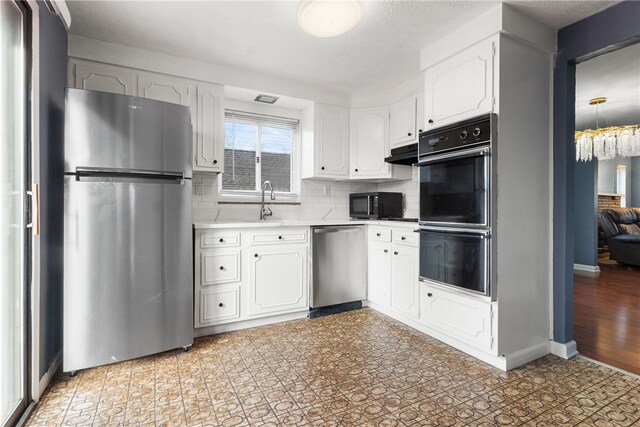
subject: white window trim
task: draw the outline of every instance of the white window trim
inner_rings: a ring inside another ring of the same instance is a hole
[[[272,204],[283,204],[300,203],[301,199],[300,195],[301,183],[301,151],[300,147],[301,137],[300,138],[301,130],[300,123],[298,123],[298,127],[295,133],[292,145],[292,155],[293,163],[291,173],[292,192],[274,192],[275,200],[270,200],[270,193],[265,193],[265,203]],[[218,182],[218,202],[229,203],[260,203],[262,195],[261,191],[253,190],[223,190],[222,185],[222,175],[219,175]],[[277,117],[253,112],[237,111],[248,116],[263,117]],[[284,119],[295,121],[300,121],[296,118],[291,118],[287,117]],[[226,109],[225,111],[235,111]]]

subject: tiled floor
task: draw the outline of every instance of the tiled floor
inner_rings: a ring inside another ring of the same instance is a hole
[[[369,309],[311,320],[303,320],[198,339],[190,352],[174,351],[156,356],[83,371],[77,377],[57,376],[28,425],[161,425],[264,426],[268,425],[385,426],[532,425],[628,426],[640,424],[640,380],[577,358],[567,361],[549,356],[506,374]]]

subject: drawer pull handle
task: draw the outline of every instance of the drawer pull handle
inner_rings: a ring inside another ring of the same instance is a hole
[[[254,257],[258,258],[256,257],[260,256],[256,253],[255,255],[254,253]]]
[[[380,233],[376,233],[376,236],[379,237],[382,235]]]
[[[219,303],[218,305],[219,307],[223,307],[225,305],[223,303]]]
[[[224,267],[222,266],[219,267],[220,270],[224,270]]]
[[[394,255],[398,255],[398,252],[396,251],[394,251]]]
[[[401,240],[406,240],[406,238],[407,237],[403,236],[402,235]]]
[[[281,240],[283,239],[283,236],[278,236],[278,239]]]
[[[221,237],[219,240],[220,243],[223,243],[224,241],[223,237],[222,239]]]
[[[431,297],[434,295],[431,293],[427,293],[427,297]]]
[[[384,253],[388,253],[388,250],[386,249],[384,249]]]

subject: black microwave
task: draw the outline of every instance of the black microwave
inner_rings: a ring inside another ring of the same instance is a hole
[[[349,197],[349,213],[351,218],[368,219],[401,218],[403,214],[403,198],[402,193],[388,192],[371,192],[369,193],[351,193]]]

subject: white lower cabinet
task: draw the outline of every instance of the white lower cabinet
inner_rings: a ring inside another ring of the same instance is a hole
[[[368,300],[392,310],[405,317],[417,320],[419,315],[419,290],[418,283],[419,265],[418,242],[411,231],[403,229],[393,229],[382,227],[370,227],[369,231],[368,258]]]
[[[392,246],[393,251],[391,263],[391,288],[392,292],[391,299],[391,308],[406,316],[417,320],[419,315],[419,288],[418,284],[419,268],[418,260],[419,256],[419,248],[395,243]]]
[[[420,321],[430,328],[470,345],[489,352],[494,349],[493,304],[489,301],[485,301],[441,289],[424,283],[420,283]]]
[[[249,303],[248,307],[249,315],[256,315],[282,312],[294,309],[303,309],[309,306],[307,294],[308,280],[307,270],[308,266],[308,246],[281,244],[270,246],[252,246],[249,251],[249,276],[248,291]]]
[[[239,288],[235,287],[230,289],[218,289],[216,287],[201,289],[199,297],[200,302],[199,307],[199,316],[196,323],[203,325],[220,321],[239,318],[240,316],[240,307]]]

